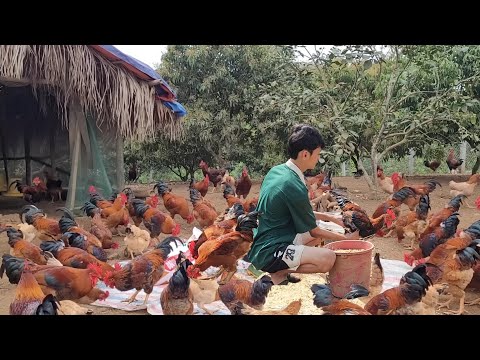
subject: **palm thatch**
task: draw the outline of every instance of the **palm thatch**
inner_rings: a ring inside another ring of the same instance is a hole
[[[33,90],[38,99],[42,97],[37,95],[42,92],[49,92],[54,94],[64,124],[68,127],[67,107],[70,102],[77,96],[84,111],[96,113],[97,125],[105,125],[116,128],[124,138],[141,141],[153,137],[158,133],[172,140],[178,139],[182,134],[182,123],[171,110],[164,106],[161,101],[155,99],[155,89],[146,82],[138,79],[125,69],[110,62],[86,45],[0,45],[0,76],[18,79],[27,79],[31,81]]]

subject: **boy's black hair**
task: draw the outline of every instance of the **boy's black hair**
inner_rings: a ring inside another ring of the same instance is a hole
[[[303,124],[298,124],[293,127],[292,132],[288,140],[288,154],[292,159],[296,159],[300,151],[305,150],[309,151],[310,154],[319,147],[322,149],[326,146],[321,135],[319,131],[315,128],[309,125]]]

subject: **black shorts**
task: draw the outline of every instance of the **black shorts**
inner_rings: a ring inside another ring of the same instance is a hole
[[[292,268],[294,270],[299,267],[302,254],[305,245],[297,245],[285,243],[279,245],[274,251],[273,258],[269,264],[260,269],[265,272],[274,273],[283,270]]]

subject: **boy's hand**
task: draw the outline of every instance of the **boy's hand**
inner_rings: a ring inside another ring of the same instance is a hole
[[[356,231],[352,233],[345,234],[345,238],[348,240],[358,240],[360,239],[359,230]]]

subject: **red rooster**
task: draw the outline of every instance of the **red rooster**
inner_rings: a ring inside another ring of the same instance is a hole
[[[449,154],[446,161],[447,165],[449,169],[452,174],[456,174],[457,172],[457,168],[461,166],[463,164],[464,160],[462,159],[458,159],[456,158],[454,153],[454,149],[450,149]]]
[[[236,188],[236,195],[240,198],[243,196],[244,199],[246,199],[249,193],[252,186],[252,183],[250,178],[248,174],[247,168],[244,166],[240,177],[237,181]]]

